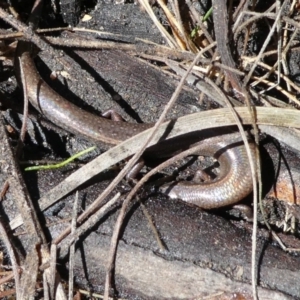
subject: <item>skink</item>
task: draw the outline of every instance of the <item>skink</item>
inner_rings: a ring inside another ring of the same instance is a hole
[[[90,140],[103,142],[111,145],[115,145],[151,127],[153,124],[135,124],[123,122],[117,122],[96,116],[81,109],[69,102],[56,92],[40,77],[30,53],[29,44],[23,42],[19,42],[17,51],[16,70],[16,76],[19,77],[19,68],[18,63],[20,62],[24,71],[25,78],[29,100],[33,106],[49,120],[70,132],[74,134],[80,135]],[[246,153],[244,146],[239,138],[237,133],[214,137],[201,141],[203,148],[201,155],[214,156],[220,161],[220,176],[212,182],[199,184],[187,182],[176,183],[163,188],[165,192],[173,198],[179,198],[185,202],[192,203],[202,208],[211,209],[234,204],[242,199],[252,191],[252,181]],[[186,145],[187,141],[183,138],[181,144]]]

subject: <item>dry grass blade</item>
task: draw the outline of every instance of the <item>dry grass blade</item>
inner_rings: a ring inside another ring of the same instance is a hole
[[[163,37],[165,37],[167,42],[171,48],[176,48],[176,42],[157,19],[149,3],[149,1],[145,0],[139,0],[139,2],[144,9],[145,9],[149,16],[152,20],[161,33]]]

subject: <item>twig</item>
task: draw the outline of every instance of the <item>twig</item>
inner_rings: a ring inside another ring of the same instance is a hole
[[[70,247],[69,258],[69,285],[68,290],[69,288],[68,295],[68,299],[71,300],[73,299],[74,287],[74,275],[75,255],[75,244],[76,240],[74,240],[74,241]],[[74,234],[75,230],[76,232],[77,223],[76,219],[77,221],[78,199],[78,191],[77,191],[75,196],[75,200],[74,202],[72,215],[71,230],[71,234]]]
[[[6,180],[4,183],[0,192],[0,202],[1,202],[5,195],[8,190],[9,186],[9,180]]]
[[[16,299],[20,299],[20,278],[19,273],[20,267],[17,261],[15,254],[15,252],[11,243],[10,239],[7,234],[4,225],[3,226],[2,221],[0,218],[0,232],[1,240],[2,240],[4,244],[11,262],[12,266],[13,274],[15,282],[15,285]]]
[[[23,148],[23,144],[27,130],[28,110],[28,95],[27,90],[26,77],[24,76],[24,72],[22,64],[21,64],[19,60],[20,71],[21,80],[22,84],[23,92],[24,103],[23,110],[23,118],[22,125],[18,142],[16,149],[16,157],[20,157]],[[20,58],[18,58],[19,59],[20,61]]]

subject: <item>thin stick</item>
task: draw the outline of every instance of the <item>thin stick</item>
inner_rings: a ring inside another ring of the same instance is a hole
[[[69,262],[69,278],[68,299],[71,300],[73,299],[74,287],[74,275],[75,255],[75,244],[76,240],[74,240],[74,241],[70,247]],[[76,191],[75,199],[73,209],[72,215],[71,230],[71,234],[73,234],[76,230],[77,225],[77,221],[78,199],[78,191]]]
[[[4,183],[0,192],[0,200],[1,202],[6,193],[9,187],[9,180],[6,180]]]
[[[23,118],[21,130],[16,149],[16,157],[19,157],[22,151],[23,145],[23,144],[27,130],[28,110],[28,94],[27,89],[26,76],[25,78],[23,67],[20,61],[20,58],[18,58],[19,62],[20,69],[20,73],[23,91],[24,104],[23,109]]]
[[[4,244],[11,262],[15,283],[16,299],[20,299],[20,278],[19,273],[20,267],[17,261],[15,254],[15,252],[11,243],[10,239],[7,234],[4,225],[2,224],[2,220],[0,218],[0,232],[1,240],[2,240]]]

